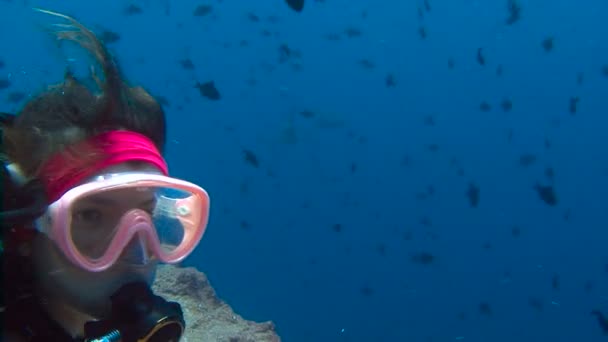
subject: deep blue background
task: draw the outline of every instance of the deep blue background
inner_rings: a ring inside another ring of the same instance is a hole
[[[77,49],[57,49],[40,28],[56,21],[29,8],[37,6],[72,15],[99,34],[105,28],[121,34],[121,40],[110,45],[128,79],[169,100],[165,108],[169,125],[168,158],[171,174],[203,185],[212,197],[212,217],[201,246],[185,262],[207,273],[218,294],[246,319],[274,321],[284,341],[452,341],[463,337],[463,341],[606,341],[590,311],[598,308],[608,314],[608,235],[606,223],[608,78],[601,70],[608,62],[608,3],[600,0],[521,0],[523,18],[512,26],[505,25],[507,1],[430,0],[431,11],[418,16],[422,1],[366,1],[344,0],[308,1],[302,13],[293,12],[281,1],[173,1],[166,16],[166,1],[16,1],[0,1],[0,58],[5,62],[0,77],[11,79],[12,87],[0,91],[0,110],[17,111],[27,99],[15,104],[4,101],[10,92],[22,91],[32,95],[61,80],[67,57],[84,74],[87,57]],[[544,174],[546,167],[554,168],[558,205],[548,207],[533,189],[534,183],[550,184]],[[193,84],[213,80],[223,96],[219,102],[202,98]],[[465,194],[471,181],[480,187],[480,206],[471,208]],[[301,57],[279,64],[280,43],[300,52]],[[412,254],[430,252],[437,258],[430,266],[412,262]],[[212,4],[213,12],[204,18],[191,15],[198,4]],[[259,158],[259,169],[245,162],[242,149],[252,150]],[[534,153],[538,161],[527,168],[518,165],[521,154]],[[123,10],[132,2],[144,8],[142,15],[124,16]],[[571,116],[567,106],[571,96],[581,97],[577,114]],[[548,53],[540,45],[547,36],[554,36],[554,50]],[[504,97],[513,100],[513,110],[505,114],[499,106]],[[347,38],[343,32],[350,27],[361,29],[361,37]],[[191,58],[196,70],[183,70],[178,61]],[[436,193],[422,200],[416,197],[431,184]],[[478,309],[481,302],[489,303],[493,314],[484,316]],[[481,46],[487,63],[481,67],[474,57]],[[393,73],[398,85],[387,89],[384,77]],[[493,105],[489,113],[478,110],[482,100]],[[360,67],[363,58],[376,64],[371,70]],[[424,25],[429,37],[421,40],[417,29]],[[560,289],[552,289],[553,275],[559,275]],[[256,24],[246,17],[251,11],[261,18]],[[542,312],[529,305],[531,299],[541,302]],[[329,33],[341,34],[339,42],[326,39]],[[424,125],[427,116],[435,118],[436,126]],[[512,236],[513,226],[522,230],[519,237]],[[497,65],[502,65],[504,75],[496,77]],[[304,110],[315,113],[311,119],[300,114]],[[577,84],[577,74],[584,73],[584,83]],[[438,144],[438,151],[428,151],[429,144]],[[453,71],[448,68],[449,57],[456,63]]]

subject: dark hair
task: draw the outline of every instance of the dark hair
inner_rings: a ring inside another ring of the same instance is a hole
[[[104,156],[94,152],[78,150],[79,142],[97,134],[111,130],[128,130],[140,133],[151,139],[159,151],[163,154],[166,137],[166,125],[164,112],[158,102],[141,87],[131,87],[122,78],[117,64],[101,41],[88,29],[69,16],[42,10],[42,12],[67,20],[70,25],[61,25],[62,31],[54,32],[58,41],[68,41],[77,43],[92,55],[102,71],[101,80],[96,74],[92,75],[99,89],[95,91],[74,77],[72,73],[66,72],[63,82],[49,87],[26,104],[16,116],[0,115],[0,146],[0,160],[4,163],[16,163],[25,177],[34,181],[38,178],[56,176],[40,174],[45,162],[56,153],[64,151],[66,157],[79,160],[79,165],[93,165]],[[0,230],[4,244],[0,247],[0,263],[3,267],[0,289],[3,296],[0,300],[0,306],[18,305],[15,312],[22,312],[21,298],[30,298],[29,294],[34,292],[34,273],[29,254],[21,252],[22,242],[31,241],[35,230],[18,226]],[[21,325],[7,328],[20,329]],[[3,175],[8,181],[8,172]]]
[[[84,165],[92,165],[100,156],[75,150],[73,144],[105,131],[118,129],[134,131],[146,136],[154,142],[159,151],[163,153],[166,136],[166,125],[164,113],[159,103],[143,87],[131,87],[123,80],[118,65],[102,42],[91,31],[71,17],[50,11],[40,11],[67,20],[69,29],[65,29],[66,25],[62,25],[62,31],[53,32],[58,41],[69,41],[77,43],[91,54],[99,65],[103,74],[101,79],[93,72],[92,76],[100,89],[97,93],[78,80],[68,70],[62,83],[51,86],[26,104],[18,115],[9,124],[5,123],[2,130],[4,147],[7,159],[18,165],[26,177],[31,178],[38,177],[42,165],[52,155],[61,151],[80,160],[85,159]]]

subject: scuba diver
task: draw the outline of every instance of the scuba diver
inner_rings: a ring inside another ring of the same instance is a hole
[[[58,40],[77,43],[91,54],[99,65],[103,78],[92,75],[98,89],[87,87],[68,71],[62,83],[52,86],[26,103],[18,115],[0,114],[3,199],[0,215],[2,238],[2,305],[0,313],[3,325],[2,341],[178,341],[184,332],[185,324],[180,305],[155,295],[150,289],[158,262],[177,263],[190,254],[200,241],[206,229],[209,213],[209,196],[203,188],[186,181],[170,177],[163,153],[166,137],[165,114],[157,101],[142,88],[129,86],[122,78],[117,64],[101,41],[88,29],[69,16],[44,10],[38,10],[66,21],[55,34]]]

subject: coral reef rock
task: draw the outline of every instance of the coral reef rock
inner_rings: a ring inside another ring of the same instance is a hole
[[[258,323],[245,320],[233,311],[230,306],[218,298],[214,290],[211,286],[205,274],[191,267],[185,268],[169,265],[159,265],[157,272],[156,280],[152,287],[153,291],[167,300],[174,301],[180,303],[183,311],[186,324],[186,330],[180,341],[185,342],[213,341],[222,342],[280,342],[281,338],[277,335],[273,322]]]

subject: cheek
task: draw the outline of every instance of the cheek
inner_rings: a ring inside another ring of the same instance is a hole
[[[103,272],[93,273],[78,268],[65,258],[50,240],[43,238],[33,244],[32,254],[37,282],[37,287],[41,294],[63,301],[85,312],[93,314],[107,310],[110,296],[122,286],[127,283],[135,281],[144,281],[151,285],[155,277],[156,263],[140,268],[135,268],[117,265]]]
[[[64,258],[60,255],[58,250],[52,242],[43,234],[38,234],[35,238],[32,244],[32,260],[36,277],[43,277],[51,274],[55,274],[69,272],[70,265],[64,262]]]

